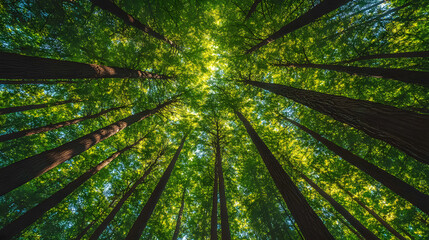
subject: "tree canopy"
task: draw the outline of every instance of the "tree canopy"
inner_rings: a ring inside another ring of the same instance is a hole
[[[310,1],[306,0],[61,0],[1,0],[0,5],[0,239],[341,239],[429,239],[429,5],[427,1],[395,0]]]

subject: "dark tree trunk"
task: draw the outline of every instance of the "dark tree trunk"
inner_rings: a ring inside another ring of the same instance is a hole
[[[246,15],[245,20],[246,21],[250,18],[253,13],[255,12],[258,5],[259,4],[263,1],[261,0],[254,0],[254,1],[250,9]]]
[[[284,26],[279,30],[248,50],[247,49],[246,54],[252,53],[261,47],[266,45],[271,42],[275,41],[275,40],[284,36],[300,28],[313,22],[319,18],[335,10],[351,0],[324,0],[302,15],[296,19]]]
[[[141,78],[164,79],[169,79],[170,77],[143,71],[122,68],[91,64],[87,64],[75,62],[28,56],[11,53],[0,52],[0,78],[7,79],[70,79],[93,78]]]
[[[231,238],[229,222],[228,217],[227,204],[226,200],[224,180],[223,176],[222,163],[221,149],[220,144],[220,133],[219,124],[220,123],[216,122],[216,129],[215,152],[215,156],[216,160],[215,160],[217,167],[216,167],[219,184],[220,209],[221,221],[221,226],[222,240],[230,240]]]
[[[425,57],[429,57],[429,51],[417,51],[415,52],[408,52],[398,53],[382,54],[378,54],[362,56],[358,57],[348,60],[337,62],[340,63],[348,63],[365,60],[376,59],[381,59],[400,58],[410,58]]]
[[[284,170],[278,161],[247,120],[240,112],[236,111],[235,113],[243,123],[248,133],[262,158],[270,174],[289,209],[306,239],[334,239],[322,222],[307,202],[305,198],[293,182],[289,175]]]
[[[27,158],[0,169],[0,195],[2,195],[41,175],[62,163],[83,152],[100,142],[114,135],[125,128],[150,116],[156,113],[163,108],[177,100],[169,100],[159,105],[153,109],[143,111],[130,116],[116,122],[77,139],[64,144],[58,147]]]
[[[370,240],[368,239],[381,240],[364,226],[352,215],[341,205],[337,202],[329,195],[318,186],[310,179],[306,176],[300,172],[300,176],[310,185],[324,198],[333,206],[335,210],[339,212],[365,239]]]
[[[184,207],[184,203],[186,190],[184,187],[182,195],[181,206],[177,217],[175,230],[173,235],[172,240],[177,240],[180,232],[181,225],[181,221],[183,213]]]
[[[168,181],[177,160],[185,142],[187,135],[186,133],[180,144],[173,157],[171,162],[168,166],[158,183],[148,200],[143,208],[136,221],[135,221],[126,238],[126,240],[136,240],[140,239],[141,235],[145,228],[149,219],[150,219],[152,213],[156,206],[158,201],[161,196],[164,189]]]
[[[217,230],[217,223],[218,211],[217,207],[218,201],[218,176],[217,165],[215,162],[214,171],[214,180],[212,198],[212,204],[211,223],[211,235],[210,239],[212,240],[216,240],[218,239]]]
[[[55,81],[31,80],[17,80],[19,81],[11,80],[0,80],[0,84],[18,85],[27,84],[65,84],[82,83],[78,81],[65,80],[61,81],[62,80]]]
[[[0,111],[0,115],[11,113],[20,112],[30,110],[45,108],[55,106],[71,103],[81,102],[81,100],[68,100],[64,101],[59,101],[54,103],[38,104],[29,105],[13,107],[5,108],[1,108]]]
[[[283,85],[245,80],[243,82],[269,91],[288,98],[322,113],[332,117],[336,120],[347,124],[366,133],[372,137],[386,142],[421,162],[427,164],[429,164],[429,131],[429,115],[424,115],[416,113],[390,106],[368,101],[352,99],[346,97],[327,94],[285,86]]]
[[[319,134],[296,122],[292,120],[284,118],[319,141],[332,151],[343,159],[364,172],[382,184],[426,213],[429,214],[429,196],[422,193],[413,187],[378,167],[360,157],[328,140]]]
[[[58,204],[94,175],[109,164],[113,160],[126,151],[130,149],[136,145],[143,140],[147,136],[145,136],[133,144],[128,146],[121,150],[116,152],[109,157],[108,158],[89,170],[73,181],[68,184],[63,188],[52,195],[40,203],[35,207],[31,209],[17,219],[10,223],[0,230],[0,235],[1,239],[11,239],[14,235],[18,234],[23,230],[32,224],[44,214]]]
[[[128,198],[133,194],[138,186],[145,181],[145,180],[150,173],[157,162],[157,161],[161,155],[159,155],[157,159],[151,164],[149,165],[148,169],[144,172],[143,176],[139,178],[123,196],[109,214],[97,228],[93,233],[89,239],[94,240],[99,239],[99,238],[102,233],[107,227],[109,224],[114,218]]]
[[[369,213],[378,221],[388,230],[395,236],[399,239],[401,240],[405,240],[407,239],[398,232],[388,223],[380,216],[373,210],[371,209],[358,198],[351,193],[338,183],[336,183],[337,186],[344,191],[348,195],[357,203]]]
[[[352,232],[360,239],[363,240],[365,240],[359,233],[342,218],[341,217],[337,217],[338,220]]]
[[[309,68],[314,68],[326,70],[331,70],[339,72],[344,72],[352,75],[369,76],[378,78],[391,79],[407,83],[415,84],[424,86],[429,87],[429,72],[417,71],[406,70],[400,69],[380,68],[370,67],[363,67],[347,66],[328,64],[319,64],[307,63],[303,64],[292,63],[288,64],[273,64],[276,66],[288,67]]]
[[[172,46],[177,47],[175,43],[168,39],[166,37],[159,33],[154,31],[153,29],[148,26],[143,24],[138,20],[123,10],[119,7],[111,0],[91,0],[92,3],[97,6],[104,10],[108,11],[117,17],[123,20],[125,23],[142,31],[153,37],[166,42]]]
[[[67,126],[75,124],[88,119],[92,119],[106,114],[109,112],[120,109],[125,107],[115,107],[117,108],[113,108],[105,110],[93,115],[88,115],[83,117],[77,118],[71,120],[65,121],[59,123],[51,124],[44,126],[35,128],[12,133],[3,135],[0,135],[0,142],[11,140],[19,138],[49,131]]]

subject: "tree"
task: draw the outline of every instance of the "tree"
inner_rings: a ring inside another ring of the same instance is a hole
[[[134,223],[126,238],[127,240],[132,239],[139,239],[142,233],[145,228],[148,221],[168,181],[172,171],[175,165],[186,139],[187,133],[183,138],[170,163],[159,181],[137,219]]]
[[[372,164],[360,157],[328,140],[319,134],[296,122],[288,118],[284,117],[284,119],[296,126],[300,129],[311,135],[314,138],[324,144],[327,148],[335,153],[346,161],[358,168],[387,187],[391,190],[411,203],[422,210],[425,213],[429,214],[429,207],[427,203],[429,200],[429,195],[424,194],[419,191],[410,185],[401,180],[378,167]]]
[[[340,7],[351,0],[324,0],[302,15],[296,19],[284,26],[279,30],[272,34],[268,37],[246,51],[247,54],[251,53],[257,50],[261,47],[282,37],[289,33],[294,31],[302,27],[315,21],[319,18]]]
[[[172,240],[177,240],[180,233],[181,222],[184,208],[185,202],[185,198],[186,188],[183,188],[181,204],[179,212],[177,216],[176,225],[175,230],[173,234]]]
[[[338,63],[350,63],[358,61],[368,60],[375,59],[380,59],[399,58],[420,58],[429,57],[429,51],[417,51],[415,52],[405,52],[393,53],[379,54],[365,55],[350,59],[351,60],[345,60]]]
[[[49,131],[74,124],[78,123],[85,120],[96,118],[100,116],[104,115],[112,111],[118,110],[124,108],[124,106],[120,107],[117,107],[104,110],[103,110],[96,114],[84,116],[84,117],[77,118],[70,120],[44,126],[31,129],[23,130],[16,132],[8,134],[0,135],[0,142],[5,141],[16,139],[22,137],[45,132]]]
[[[218,173],[217,168],[218,166],[215,162],[214,171],[213,191],[212,196],[212,203],[211,220],[211,224],[210,239],[213,240],[217,240],[218,238],[217,232],[218,218],[218,207],[217,209],[218,203]]]
[[[143,111],[132,115],[91,133],[53,149],[41,153],[12,164],[6,167],[0,169],[0,194],[2,195],[43,174],[69,159],[87,150],[98,143],[114,135],[125,128],[150,116],[176,101],[175,99],[165,102],[152,109]]]
[[[178,47],[175,43],[168,39],[166,37],[159,33],[154,31],[153,29],[148,26],[143,24],[132,16],[124,11],[120,8],[111,0],[91,0],[92,3],[97,6],[111,13],[121,19],[127,24],[136,28],[146,33],[151,36],[163,41],[167,42],[169,44],[174,47]]]
[[[246,13],[245,21],[250,18],[252,14],[256,11],[257,6],[263,1],[261,0],[254,0],[254,1],[247,14]]]
[[[14,236],[19,233],[27,227],[32,224],[44,214],[48,211],[54,207],[69,195],[74,192],[77,188],[86,182],[86,181],[105,167],[112,161],[125,152],[129,150],[135,146],[148,136],[146,135],[134,143],[114,153],[109,157],[105,160],[100,163],[96,166],[90,169],[78,178],[68,184],[63,188],[52,195],[17,219],[10,223],[6,226],[0,230],[0,235],[2,239],[10,239]]]
[[[58,60],[38,57],[21,55],[12,53],[0,52],[0,78],[11,79],[68,79],[91,78],[132,78],[169,79],[169,76],[161,75],[154,73],[144,71],[100,65]]]
[[[66,100],[64,101],[60,101],[52,103],[41,104],[37,104],[21,106],[5,108],[1,108],[0,111],[0,115],[12,113],[25,111],[30,110],[45,108],[53,106],[56,106],[71,103],[81,102],[81,100]]]
[[[427,123],[429,120],[429,116],[419,114],[390,106],[368,101],[351,99],[346,97],[327,94],[295,88],[277,84],[258,82],[244,79],[244,83],[264,89],[276,94],[283,96],[313,109],[331,117],[338,121],[345,123],[364,132],[374,138],[382,140],[399,149],[422,163],[428,164],[429,154],[429,144],[426,140],[429,136],[429,127]],[[414,124],[407,124],[412,122]]]
[[[145,181],[147,177],[151,172],[158,162],[159,158],[163,155],[164,155],[165,151],[166,150],[162,149],[159,154],[153,162],[149,164],[148,168],[146,169],[144,173],[131,187],[122,197],[109,214],[103,221],[96,229],[92,234],[90,238],[88,239],[92,240],[95,239],[99,239],[100,236],[114,218],[128,198],[135,192],[137,187]]]
[[[322,64],[306,63],[302,64],[296,63],[288,63],[286,64],[273,64],[276,66],[287,67],[310,68],[314,68],[327,70],[331,70],[341,72],[345,72],[354,75],[369,76],[379,78],[393,79],[407,83],[415,84],[424,86],[429,87],[429,72],[417,71],[413,71],[401,69],[382,68],[368,67],[343,66],[339,65],[327,64]]]
[[[334,239],[322,222],[309,205],[302,194],[271,152],[244,116],[236,110],[235,113],[243,123],[249,135],[254,143],[270,174],[288,207],[292,215],[296,221],[305,238],[312,239]]]

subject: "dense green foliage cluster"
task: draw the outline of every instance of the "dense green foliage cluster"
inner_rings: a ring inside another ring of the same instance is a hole
[[[185,202],[179,239],[209,239],[215,160],[214,137],[215,125],[219,122],[222,137],[221,142],[228,212],[232,239],[299,239],[303,236],[241,122],[233,112],[238,109],[250,122],[301,191],[311,206],[336,239],[359,239],[352,226],[293,169],[298,169],[321,187],[380,239],[396,239],[392,234],[346,193],[345,189],[377,213],[407,239],[429,239],[429,216],[371,177],[345,161],[309,135],[284,119],[288,117],[319,133],[324,137],[402,180],[425,194],[429,194],[429,167],[388,144],[295,101],[243,83],[244,79],[279,84],[388,105],[426,115],[429,111],[429,93],[427,87],[392,80],[313,68],[278,67],[277,63],[303,63],[332,64],[362,56],[374,54],[429,51],[429,5],[427,1],[397,0],[354,0],[250,54],[244,54],[249,48],[306,12],[321,1],[295,0],[263,0],[248,20],[244,19],[254,1],[224,0],[114,0],[122,9],[177,44],[176,48],[124,23],[121,19],[85,0],[48,0],[44,1],[2,0],[0,4],[0,51],[47,58],[141,70],[174,77],[168,80],[127,78],[73,79],[74,83],[55,83],[50,78],[43,84],[0,84],[0,108],[73,100],[77,102],[38,109],[0,115],[0,134],[6,134],[94,114],[106,109],[124,106],[102,116],[50,131],[0,143],[0,167],[5,167],[15,162],[57,147],[140,111],[153,108],[164,101],[177,97],[178,101],[150,117],[138,122],[33,180],[0,197],[0,228],[5,226],[115,152],[146,136],[141,143],[121,155],[21,233],[15,239],[73,239],[91,223],[86,239],[122,196],[161,152],[165,151],[149,176],[126,202],[99,239],[124,239],[170,161],[185,132],[189,134],[172,174],[141,239],[172,239],[184,189]],[[374,59],[352,62],[346,66],[394,68],[417,71],[429,71],[429,57]]]

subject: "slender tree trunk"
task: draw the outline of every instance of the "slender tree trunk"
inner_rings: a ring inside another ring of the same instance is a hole
[[[27,84],[65,84],[82,83],[78,81],[65,80],[61,81],[62,80],[54,81],[48,81],[38,80],[40,81],[34,80],[17,80],[19,81],[11,80],[0,80],[0,84],[18,85]]]
[[[235,113],[243,123],[248,133],[256,147],[277,187],[303,234],[306,239],[334,239],[322,222],[310,206],[302,194],[293,182],[289,175],[284,170],[278,161],[247,120],[240,112],[236,111]]]
[[[339,72],[345,72],[352,75],[369,76],[378,78],[391,79],[407,83],[415,84],[424,86],[429,87],[429,72],[417,71],[406,70],[400,69],[380,68],[370,67],[363,67],[347,66],[328,64],[319,64],[307,63],[303,64],[293,63],[288,64],[273,64],[276,66],[286,67],[309,68],[313,68],[327,70],[331,70]]]
[[[365,240],[359,233],[342,218],[337,216],[337,219],[345,226],[360,239],[363,240]]]
[[[284,36],[296,30],[313,22],[319,18],[335,10],[351,0],[324,0],[302,15],[296,19],[284,26],[279,30],[248,50],[247,49],[246,54],[252,53],[261,47],[266,45],[271,42],[275,41],[275,40]]]
[[[221,224],[222,240],[230,240],[231,238],[229,222],[228,217],[227,204],[226,200],[224,180],[223,175],[222,164],[222,160],[220,144],[220,135],[219,124],[220,123],[216,122],[217,129],[216,129],[215,152],[216,163],[217,167],[216,167],[219,184],[220,209],[221,220]]]
[[[55,106],[71,103],[74,103],[81,102],[81,100],[67,100],[65,101],[60,101],[52,103],[41,104],[37,104],[21,106],[5,108],[1,108],[0,111],[0,115],[11,113],[20,112],[30,110],[45,108]]]
[[[164,75],[160,75],[148,72],[122,68],[75,62],[28,56],[11,53],[0,52],[0,78],[7,79],[70,79],[93,78],[141,78],[164,79],[169,79],[170,77]]]
[[[125,23],[142,31],[153,37],[166,42],[172,46],[176,48],[177,46],[175,43],[168,39],[166,37],[159,33],[154,31],[153,29],[148,26],[143,24],[138,20],[123,10],[119,7],[111,0],[91,0],[92,3],[97,6],[104,10],[108,11],[117,17],[123,20]]]
[[[87,225],[74,239],[74,240],[78,240],[82,239],[95,223],[96,223],[97,219],[94,219],[94,220],[90,222],[91,223]]]
[[[126,151],[130,149],[136,145],[143,140],[147,136],[145,136],[133,144],[128,146],[121,150],[116,152],[109,157],[108,158],[89,170],[73,181],[68,184],[63,188],[52,195],[40,203],[35,207],[31,209],[17,219],[10,223],[0,230],[0,235],[1,239],[10,239],[14,236],[18,234],[26,228],[32,224],[41,217],[48,211],[54,207],[73,192],[90,178],[97,173],[106,166],[113,160]]]
[[[285,97],[295,101],[349,125],[364,132],[372,137],[386,142],[421,162],[427,164],[429,164],[429,131],[429,116],[416,113],[390,106],[368,101],[352,99],[346,97],[327,94],[285,86],[283,85],[245,80],[244,83],[255,86]]]
[[[336,201],[328,194],[319,187],[313,181],[303,174],[299,172],[300,176],[310,185],[324,198],[333,206],[335,210],[341,214],[365,239],[370,240],[368,239],[381,240],[364,226],[352,215],[341,205]]]
[[[212,198],[212,204],[211,223],[211,235],[210,239],[213,240],[218,240],[217,229],[218,222],[217,224],[218,211],[217,207],[218,201],[218,176],[217,165],[215,162],[214,171],[214,180]]]
[[[250,9],[246,15],[245,20],[243,21],[247,21],[256,10],[257,6],[263,1],[261,0],[254,0],[254,1]]]
[[[351,164],[364,172],[382,184],[426,213],[429,214],[429,196],[420,192],[412,186],[406,183],[392,175],[360,157],[328,140],[319,134],[296,122],[290,119],[284,118],[293,124],[310,135],[323,144],[330,150]]]
[[[145,180],[150,173],[157,162],[157,161],[161,155],[159,155],[152,164],[151,163],[145,172],[144,172],[143,176],[138,179],[132,186],[122,197],[120,200],[112,210],[109,214],[97,228],[93,233],[89,239],[92,240],[97,240],[105,229],[106,229],[110,222],[112,221],[123,205],[127,200],[135,191],[138,186],[145,181]]]
[[[11,140],[19,138],[49,131],[53,130],[78,123],[85,120],[90,119],[96,118],[100,116],[104,115],[112,111],[124,108],[123,106],[104,110],[96,114],[92,115],[88,115],[83,117],[77,118],[70,120],[64,121],[59,123],[51,124],[44,126],[26,130],[24,130],[8,134],[2,135],[0,135],[0,142]]]
[[[187,135],[186,133],[175,153],[171,162],[165,171],[158,183],[141,212],[136,221],[135,221],[126,238],[126,240],[136,240],[140,239],[141,235],[144,230],[151,215],[157,203],[163,192],[171,174],[177,160],[185,142]]]
[[[358,57],[348,60],[337,62],[340,63],[348,63],[365,60],[376,59],[381,59],[400,58],[410,58],[425,57],[429,57],[429,51],[417,51],[415,52],[406,52],[398,53],[382,54],[378,54],[362,56]]]
[[[304,240],[304,237],[303,237],[301,232],[297,226],[296,227],[296,222],[292,219],[289,212],[285,207],[282,202],[281,199],[277,198],[281,207],[283,210],[286,216],[289,220],[291,223],[297,234],[301,240]]]
[[[153,109],[143,111],[130,116],[116,122],[77,139],[64,144],[58,147],[27,158],[0,169],[0,195],[2,195],[41,175],[62,163],[83,152],[100,142],[114,135],[125,128],[154,114],[168,105],[176,101],[175,99],[164,102]]]
[[[172,240],[177,240],[180,232],[181,225],[181,221],[183,213],[184,207],[184,203],[186,190],[187,189],[183,188],[182,198],[181,202],[181,206],[177,217],[175,230],[173,235]]]
[[[369,213],[378,221],[388,230],[395,236],[399,239],[401,240],[405,240],[407,239],[403,236],[397,231],[388,223],[380,216],[373,210],[371,209],[358,198],[351,193],[338,183],[335,184],[341,189],[348,195],[357,203]]]

